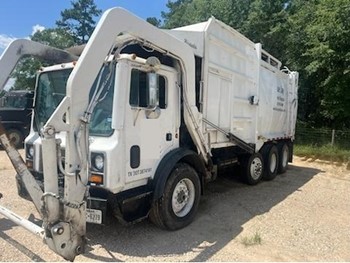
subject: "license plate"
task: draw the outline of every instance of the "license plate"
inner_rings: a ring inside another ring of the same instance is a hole
[[[101,210],[91,209],[87,209],[86,212],[86,222],[91,223],[98,224],[102,224],[102,212]]]

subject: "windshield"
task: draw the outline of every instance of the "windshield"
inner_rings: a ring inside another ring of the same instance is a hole
[[[112,118],[113,100],[114,89],[113,85],[115,81],[115,62],[111,62],[114,64],[108,64],[103,67],[102,68],[91,89],[89,98],[91,99],[96,90],[97,86],[102,89],[101,95],[99,96],[97,104],[92,113],[90,122],[90,126],[89,131],[91,135],[100,136],[108,136],[112,135],[113,131],[111,126],[112,122]]]
[[[36,92],[36,99],[34,111],[34,131],[40,131],[42,127],[43,127],[66,94],[66,86],[68,78],[73,68],[69,69],[66,69],[41,73],[38,80],[38,84]],[[112,84],[114,83],[114,73],[112,78],[104,79],[109,76],[110,71],[115,69],[115,67],[110,67],[110,64],[102,67],[100,74],[102,71],[101,80],[96,79],[90,92],[90,100],[95,90],[96,90],[97,84],[104,87],[101,97],[92,113],[90,125],[90,135],[101,136],[109,136],[113,133],[113,129],[111,128],[112,116],[113,94],[114,89]]]
[[[64,70],[53,71],[41,73],[39,76],[37,89],[36,92],[36,98],[34,110],[35,113],[34,118],[34,129],[39,132],[57,107],[64,97],[66,92],[66,85],[67,81],[72,69],[62,69]]]

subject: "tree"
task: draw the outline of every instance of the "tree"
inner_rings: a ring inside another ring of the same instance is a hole
[[[208,0],[178,0],[176,1],[168,1],[167,5],[168,11],[166,12],[162,12],[162,16],[164,20],[164,26],[167,28],[172,28],[186,25],[201,22],[208,20],[212,16],[213,16],[234,28],[240,31],[247,19],[251,9],[251,7],[255,0],[218,0],[214,1]]]
[[[349,88],[350,78],[350,21],[350,5],[348,0],[219,0],[215,1],[205,0],[179,0],[167,2],[168,12],[162,12],[165,28],[171,28],[201,22],[206,20],[212,15],[239,31],[253,41],[262,43],[264,49],[280,60],[290,68],[300,72],[299,85],[299,113],[298,118],[315,126],[326,126],[334,128],[342,128],[350,125],[350,92]]]
[[[51,29],[45,29],[42,31],[37,31],[31,38],[31,40],[42,43],[46,45],[47,45],[61,49],[65,49],[69,47],[73,46],[77,44],[74,40],[74,37],[68,33],[68,32],[63,29],[59,28],[55,28]]]
[[[290,31],[287,23],[289,15],[289,1],[285,0],[255,0],[252,4],[246,20],[242,24],[241,32],[254,42],[258,42],[262,43],[264,49],[280,60],[283,60],[285,56],[286,44],[285,40]]]
[[[15,83],[11,89],[18,90],[22,90],[26,89],[33,90],[35,86],[35,83],[36,73],[40,68],[42,65],[40,61],[39,60],[32,57],[28,57],[30,58],[25,58],[20,61],[12,75],[12,77],[16,79]]]
[[[31,38],[31,40],[62,49],[65,49],[72,46],[86,43],[93,30],[94,30],[95,24],[94,18],[102,13],[99,9],[98,10],[93,0],[78,0],[71,2],[73,8],[63,10],[61,13],[62,18],[56,22],[58,28],[45,29],[45,30],[36,32]],[[11,77],[15,78],[17,79],[12,89],[25,89],[27,88],[34,89],[36,73],[39,68],[43,66],[49,65],[44,61],[33,58],[25,58],[20,61]]]
[[[285,52],[285,39],[288,34],[289,30],[287,23],[289,13],[290,1],[286,0],[218,0],[214,1],[208,0],[180,0],[176,1],[169,1],[167,4],[168,12],[161,12],[164,19],[165,28],[172,28],[204,21],[213,16],[239,31],[253,41],[262,43],[264,49],[270,52],[275,56],[282,59]]]
[[[166,5],[169,11],[167,12],[161,12],[161,15],[164,20],[164,27],[169,29],[172,28],[178,27],[186,24],[187,21],[184,21],[183,16],[183,15],[186,11],[186,8],[191,4],[192,0],[180,0],[174,1],[174,2],[169,0],[167,4]]]
[[[159,19],[155,17],[148,17],[146,20],[147,22],[155,26],[160,28],[162,23],[163,22]]]
[[[71,2],[73,8],[63,10],[61,13],[62,18],[56,21],[56,25],[60,28],[66,30],[74,37],[74,41],[79,44],[83,44],[87,42],[95,27],[95,22],[94,18],[98,17],[102,12],[102,10],[98,9],[93,0],[76,0]]]
[[[35,80],[37,71],[43,66],[48,66],[47,62],[31,57],[27,58],[22,58],[12,75],[16,80],[12,88],[17,90],[24,89],[34,89],[35,85]],[[76,44],[73,37],[63,29],[55,28],[57,29],[45,29],[42,31],[37,31],[32,37],[31,35],[31,40],[45,44],[54,47],[58,48],[63,49],[67,48]]]
[[[350,13],[350,6],[347,0],[317,0],[310,1],[301,0],[295,1],[294,12],[290,19],[291,31],[288,38],[288,61],[295,69],[300,71],[303,80],[300,87],[300,93],[305,101],[301,105],[301,118],[306,121],[311,121],[317,126],[326,126],[334,128],[343,128],[350,125],[350,94],[348,82],[350,84],[350,46],[348,45],[350,38],[350,23],[349,19]],[[306,105],[311,102],[312,108]]]

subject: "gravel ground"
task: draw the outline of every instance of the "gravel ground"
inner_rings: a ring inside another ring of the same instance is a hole
[[[242,184],[233,176],[225,175],[207,187],[206,194],[202,197],[199,212],[194,222],[186,228],[175,232],[168,232],[159,229],[147,221],[125,227],[113,220],[106,226],[88,225],[87,230],[88,245],[85,254],[77,257],[75,261],[247,261],[350,261],[350,172],[345,165],[328,163],[295,157],[294,162],[286,173],[269,182],[263,182],[253,187]],[[0,261],[65,261],[45,247],[40,239],[8,220],[0,215]],[[0,191],[3,195],[0,204],[35,222],[38,216],[31,202],[22,199],[17,196],[14,177],[15,173],[3,151],[0,151],[0,176],[1,180]]]

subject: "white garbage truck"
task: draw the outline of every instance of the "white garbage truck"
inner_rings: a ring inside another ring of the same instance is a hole
[[[40,69],[37,76],[31,131],[25,142],[25,160],[18,154],[9,141],[3,128],[0,129],[0,139],[17,171],[17,184],[20,195],[29,195],[43,220],[43,226],[38,226],[1,206],[0,213],[41,237],[50,248],[66,259],[71,260],[84,251],[86,223],[103,224],[108,210],[122,222],[133,222],[149,217],[157,226],[170,230],[182,229],[194,220],[206,183],[214,180],[222,167],[238,165],[242,179],[250,185],[257,184],[261,179],[272,180],[279,173],[285,172],[292,157],[297,108],[298,73],[283,69],[280,61],[238,32],[213,17],[205,22],[169,30],[162,30],[153,26],[121,8],[114,8],[105,12],[97,25],[86,46],[64,51],[27,40],[15,40],[4,52],[0,60],[0,87],[3,88],[18,60],[23,56],[32,55],[52,62],[52,66]]]

